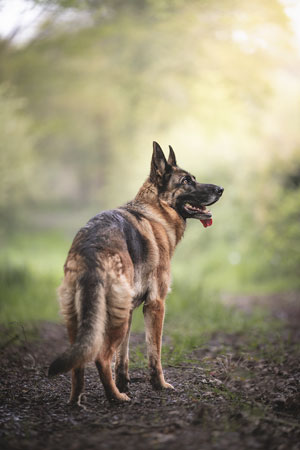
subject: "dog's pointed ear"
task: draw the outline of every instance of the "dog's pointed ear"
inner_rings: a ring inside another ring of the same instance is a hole
[[[153,141],[153,151],[151,165],[150,179],[153,183],[157,183],[163,176],[167,170],[171,168],[170,167],[160,146],[157,142]]]
[[[169,151],[168,164],[170,164],[172,166],[177,166],[176,157],[173,149],[169,144]]]

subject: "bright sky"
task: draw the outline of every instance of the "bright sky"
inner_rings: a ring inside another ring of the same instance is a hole
[[[298,41],[298,45],[300,46],[300,0],[281,0],[281,2],[285,7],[285,11],[291,22],[292,28]]]
[[[16,27],[21,27],[15,39],[15,42],[20,43],[25,42],[31,38],[35,33],[39,25],[44,20],[43,7],[35,5],[29,0],[2,0],[0,3],[0,35],[4,37],[8,37]],[[290,18],[292,27],[298,42],[299,48],[300,50],[300,0],[280,0],[284,6],[286,14]]]
[[[24,0],[2,0],[0,3],[0,35],[7,38],[17,27],[21,27],[17,35],[15,41],[19,43],[26,41],[33,37],[40,23],[44,19],[41,15],[43,8],[32,3],[32,2]]]

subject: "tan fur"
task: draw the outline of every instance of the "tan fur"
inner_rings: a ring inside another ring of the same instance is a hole
[[[50,365],[49,372],[50,376],[72,370],[72,387],[70,401],[79,404],[84,385],[84,366],[89,361],[95,361],[108,400],[128,401],[127,390],[129,379],[128,367],[129,363],[128,347],[132,314],[133,310],[142,303],[145,321],[146,339],[150,373],[150,380],[154,388],[159,389],[173,387],[165,381],[161,364],[161,342],[165,307],[164,302],[170,287],[170,261],[176,246],[184,234],[186,221],[176,209],[176,198],[184,192],[179,180],[186,172],[177,167],[174,151],[170,148],[169,167],[160,148],[155,142],[150,176],[140,189],[134,200],[123,207],[100,214],[89,221],[75,236],[64,267],[65,277],[59,289],[60,306],[67,328],[71,346]],[[112,357],[116,355],[114,380],[111,369]],[[164,170],[168,171],[168,178],[164,179]]]

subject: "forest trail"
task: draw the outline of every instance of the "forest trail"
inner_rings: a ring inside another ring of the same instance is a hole
[[[30,340],[20,324],[12,324],[9,329],[2,329],[0,407],[1,436],[0,443],[1,449],[55,450],[59,448],[70,449],[180,449],[266,449],[295,450],[300,449],[300,357],[299,352],[300,332],[299,328],[300,310],[299,295],[289,296],[289,301],[282,301],[279,295],[268,299],[269,307],[281,321],[283,325],[262,340],[253,341],[253,336],[217,333],[204,345],[190,353],[178,367],[164,364],[166,380],[174,384],[175,392],[153,391],[148,381],[147,368],[139,368],[135,362],[135,348],[141,348],[142,334],[133,334],[131,341],[133,365],[131,369],[130,404],[109,404],[106,399],[95,368],[92,364],[87,367],[84,409],[67,406],[70,386],[70,375],[66,374],[50,380],[46,375],[49,363],[66,343],[65,329],[61,325],[50,323],[40,323],[38,329],[38,339]]]

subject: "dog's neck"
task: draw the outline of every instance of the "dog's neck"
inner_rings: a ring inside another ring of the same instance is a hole
[[[158,196],[158,190],[154,183],[150,182],[150,178],[148,178],[141,187],[138,192],[134,200],[134,201],[138,203],[139,202],[153,203],[157,202]]]
[[[138,192],[133,202],[137,207],[146,203],[149,205],[151,213],[151,218],[161,223],[164,227],[169,236],[172,232],[175,237],[173,247],[173,251],[176,246],[183,236],[185,229],[186,225],[186,221],[178,214],[178,212],[159,196],[158,188],[148,178],[142,186]],[[145,211],[143,207],[143,214]]]

